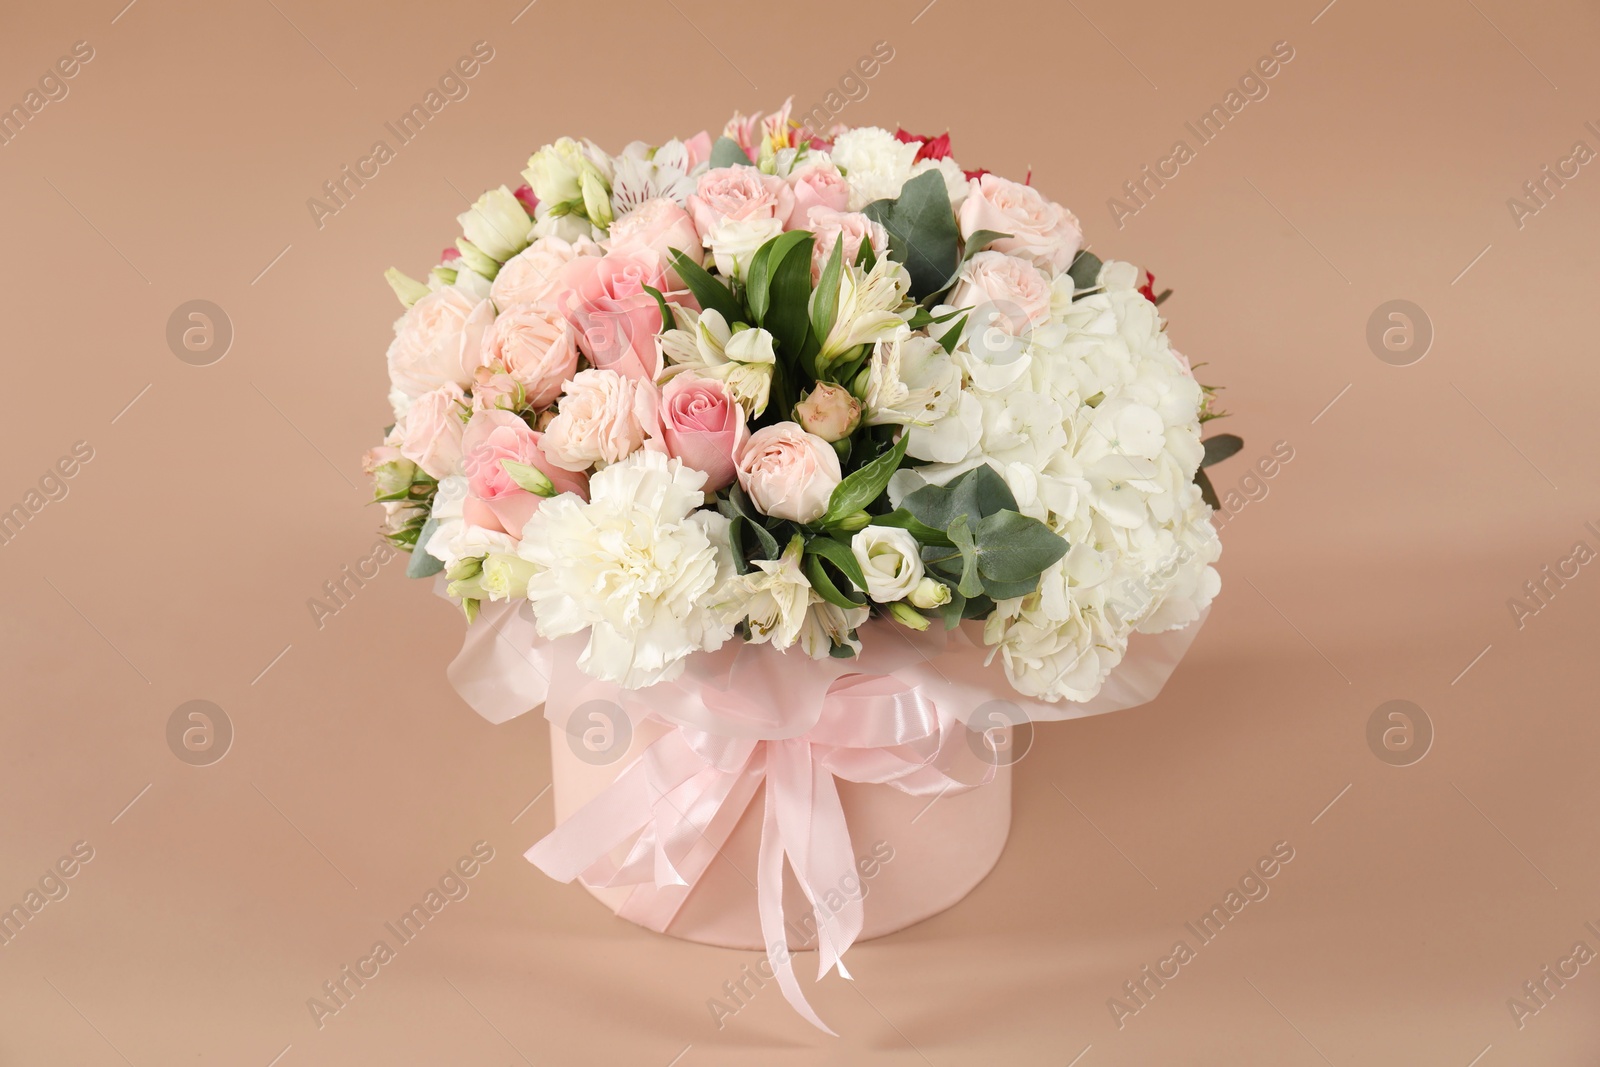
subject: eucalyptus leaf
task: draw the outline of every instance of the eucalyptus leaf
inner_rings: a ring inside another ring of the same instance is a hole
[[[422,578],[429,577],[441,571],[444,566],[443,562],[429,554],[424,547],[437,529],[437,520],[431,516],[426,521],[417,536],[411,556],[407,566],[407,576],[413,578]]]
[[[963,514],[956,517],[947,531],[954,545],[960,554],[961,568],[957,589],[963,596],[970,597],[979,595],[983,590],[978,568],[978,557],[977,548],[967,516]]]
[[[1205,451],[1200,466],[1208,467],[1228,458],[1240,451],[1244,443],[1241,437],[1231,434],[1221,434],[1205,439],[1202,443]]]
[[[999,583],[1036,582],[1039,575],[1064,556],[1068,548],[1067,541],[1039,521],[1010,509],[985,516],[978,524],[974,532],[978,567],[983,577]]]
[[[937,170],[929,170],[905,182],[884,225],[890,236],[891,255],[905,266],[911,278],[910,294],[918,301],[941,290],[959,264],[959,232],[943,176]]]
[[[1200,468],[1196,471],[1194,482],[1200,487],[1203,499],[1213,510],[1222,510],[1222,505],[1214,487],[1204,469]]]
[[[947,530],[958,516],[970,516],[969,523],[1000,511],[1016,511],[1018,503],[1001,476],[985,464],[964,473],[945,486],[927,485],[909,494],[902,500],[901,507],[925,525],[934,529]]]
[[[1068,272],[1078,290],[1090,289],[1097,285],[1102,262],[1097,256],[1085,250],[1080,252],[1069,268]]]
[[[734,166],[753,166],[749,156],[734,139],[723,135],[714,143],[709,159],[710,168],[716,169]]]
[[[922,545],[949,546],[953,543],[943,531],[926,525],[902,507],[885,515],[874,516],[871,521],[871,525],[903,529],[909,532]]]

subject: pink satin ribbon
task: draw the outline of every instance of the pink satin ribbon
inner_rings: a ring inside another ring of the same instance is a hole
[[[1162,635],[1140,636],[1095,701],[1060,706],[1034,701],[1003,688],[999,668],[985,665],[986,649],[963,629],[917,633],[877,619],[863,628],[864,653],[854,660],[817,660],[734,641],[715,653],[697,655],[681,677],[633,693],[587,677],[574,667],[582,637],[550,642],[536,636],[529,604],[486,603],[448,674],[461,697],[492,722],[502,722],[544,703],[548,719],[561,725],[587,700],[615,701],[638,723],[652,716],[675,726],[623,768],[613,783],[527,851],[526,857],[559,882],[580,879],[592,888],[633,887],[617,915],[664,933],[763,784],[767,785],[757,871],[758,914],[771,965],[786,999],[812,1024],[833,1035],[806,1001],[786,949],[782,872],[786,858],[817,919],[818,980],[834,968],[849,978],[841,958],[863,929],[862,901],[850,898],[836,911],[819,905],[822,894],[854,873],[854,855],[835,780],[886,784],[916,796],[963,791],[990,781],[960,782],[946,772],[967,728],[960,715],[1004,699],[1028,719],[1047,720],[1103,713],[1147,702],[1158,693],[1204,621]],[[781,705],[754,695],[784,693]]]

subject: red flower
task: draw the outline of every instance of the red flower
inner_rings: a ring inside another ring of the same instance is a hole
[[[921,147],[915,156],[914,163],[926,160],[943,160],[951,155],[950,138],[948,132],[935,138],[912,134],[901,128],[896,131],[896,139],[903,143],[912,143],[921,142]]]
[[[1156,300],[1156,295],[1153,288],[1154,282],[1154,277],[1153,273],[1146,271],[1144,284],[1140,286],[1138,290],[1141,295],[1154,304]]]
[[[530,216],[533,216],[539,201],[528,184],[522,184],[513,191],[513,195],[522,205]]]
[[[987,169],[980,168],[975,170],[963,170],[963,174],[969,181],[978,179],[990,173]]]

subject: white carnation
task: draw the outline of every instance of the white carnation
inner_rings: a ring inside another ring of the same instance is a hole
[[[546,500],[526,525],[518,554],[539,568],[527,585],[540,635],[555,638],[589,630],[589,641],[577,664],[590,675],[634,690],[677,675],[689,654],[719,648],[733,630],[709,607],[710,593],[733,573],[726,518],[701,508],[706,475],[658,452],[643,450],[596,473],[590,482],[590,501],[568,493]]]
[[[902,187],[910,177],[916,154],[920,147],[918,143],[900,143],[890,131],[874,127],[861,127],[841,133],[835,141],[831,153],[833,162],[846,172],[846,179],[850,189],[849,211],[859,211],[869,203],[881,199],[898,197]]]

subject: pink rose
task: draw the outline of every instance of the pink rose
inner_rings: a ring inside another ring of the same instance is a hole
[[[497,371],[489,367],[481,367],[477,370],[471,398],[473,411],[496,409],[515,411],[521,407],[524,396],[523,387],[504,371]]]
[[[491,286],[490,294],[496,306],[503,310],[517,304],[553,302],[559,294],[563,268],[576,257],[601,255],[601,248],[589,238],[580,238],[572,243],[559,237],[543,236],[503,265]]]
[[[743,411],[726,383],[719,380],[700,378],[690,373],[680,373],[668,381],[661,389],[660,419],[661,435],[668,454],[707,474],[705,491],[714,492],[731,484],[735,476],[736,459],[749,437]]]
[[[816,162],[799,167],[790,174],[788,180],[794,196],[795,205],[785,225],[785,229],[809,229],[808,219],[811,208],[822,207],[837,212],[843,212],[849,204],[849,186],[836,166],[830,162]]]
[[[400,453],[436,480],[452,474],[462,458],[463,418],[466,413],[466,396],[461,387],[452,381],[416,398],[411,405],[403,421]]]
[[[527,406],[538,409],[549,406],[559,394],[562,384],[576,372],[579,358],[575,333],[567,319],[554,307],[536,304],[520,304],[508,308],[496,319],[484,339],[485,363],[498,363],[513,379],[525,388]]]
[[[882,258],[888,247],[888,234],[884,227],[860,212],[843,212],[824,207],[812,208],[807,227],[815,233],[812,270],[814,283],[819,278],[831,255],[836,244],[843,240],[842,262],[847,265],[855,263],[863,242],[868,243],[878,258]]]
[[[672,199],[663,197],[647,200],[633,211],[616,219],[610,229],[610,250],[615,253],[652,252],[669,263],[671,249],[678,249],[698,264],[703,262],[703,252],[698,233],[688,213]]]
[[[974,256],[964,265],[959,279],[945,301],[953,307],[971,307],[976,309],[972,323],[986,328],[999,328],[1013,337],[1020,337],[1049,320],[1053,290],[1049,280],[1030,260],[996,251],[983,251]]]
[[[995,241],[991,247],[995,250],[1031,259],[1039,267],[1055,273],[1065,271],[1076,257],[1082,242],[1082,228],[1076,217],[1065,208],[1044,198],[1036,189],[990,174],[984,174],[977,181],[959,210],[960,228],[964,238],[981,229],[1012,235]]]
[[[416,302],[404,315],[397,326],[396,335],[387,352],[388,367],[392,384],[407,396],[414,398],[452,382],[463,387],[471,383],[476,368],[483,363],[482,338],[493,319],[493,305],[487,300],[477,300],[452,286],[429,293]]]
[[[582,371],[565,384],[555,415],[546,428],[540,443],[545,457],[556,466],[569,471],[585,471],[598,462],[615,463],[643,447],[648,439],[659,437],[658,394],[652,381],[627,377],[611,370],[595,369]]]
[[[754,167],[735,166],[710,170],[700,177],[695,193],[689,197],[689,211],[703,242],[715,227],[724,222],[764,222],[775,219],[781,224],[787,223],[795,211],[795,194],[784,179],[762,173]]]
[[[814,521],[826,511],[832,491],[841,482],[841,469],[838,456],[832,445],[791,422],[782,422],[756,431],[749,439],[737,462],[737,475],[740,485],[763,514],[803,523]]]
[[[652,382],[662,371],[662,359],[656,337],[662,326],[660,306],[644,287],[651,286],[672,298],[673,286],[668,282],[663,259],[648,251],[610,252],[603,256],[575,258],[563,269],[561,309],[577,332],[578,345],[594,367]]]
[[[462,512],[469,523],[520,539],[523,527],[545,498],[521,488],[499,461],[508,460],[537,468],[553,482],[557,493],[571,492],[587,498],[587,477],[552,466],[540,451],[541,434],[529,428],[521,418],[507,411],[494,410],[475,413],[465,428],[462,443],[469,495]]]

